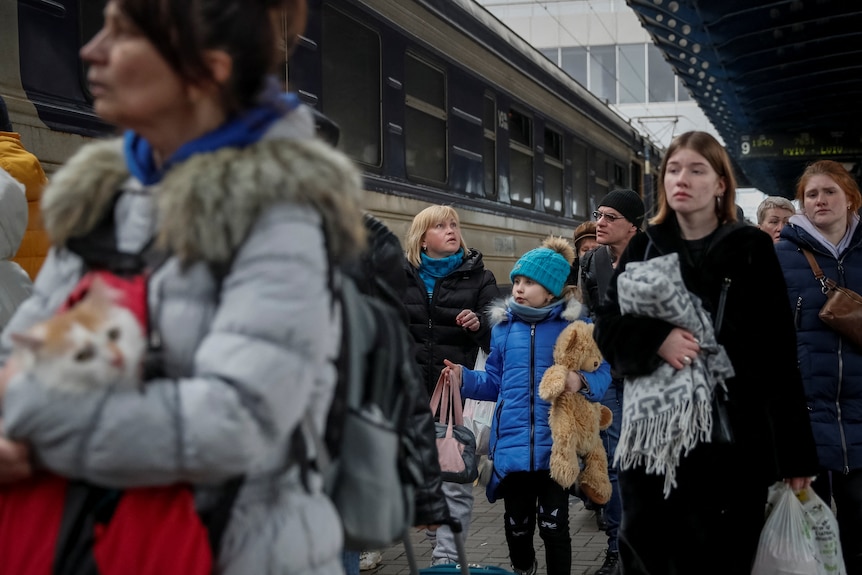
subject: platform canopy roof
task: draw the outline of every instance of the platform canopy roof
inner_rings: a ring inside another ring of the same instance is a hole
[[[854,0],[626,0],[720,134],[747,180],[765,193],[793,197],[795,183],[807,163],[819,159],[833,159],[846,165],[860,182],[862,173],[862,2]]]

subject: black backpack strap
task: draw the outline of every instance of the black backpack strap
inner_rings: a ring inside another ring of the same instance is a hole
[[[95,525],[109,523],[123,492],[119,490],[103,488],[85,482],[69,480],[67,484],[62,518],[57,538],[52,571],[52,575],[100,575],[93,553]]]
[[[202,521],[208,532],[208,537],[214,560],[216,560],[222,539],[231,515],[233,507],[245,478],[244,476],[239,476],[230,480],[224,485],[222,493],[214,506],[207,510],[199,513]]]

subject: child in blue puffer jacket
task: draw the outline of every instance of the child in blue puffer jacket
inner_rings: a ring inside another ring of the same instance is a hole
[[[575,252],[564,238],[548,237],[540,248],[529,251],[518,260],[511,272],[512,296],[502,305],[494,306],[489,313],[492,321],[491,348],[484,371],[474,371],[447,361],[443,372],[449,371],[454,381],[462,380],[461,396],[496,402],[490,442],[490,455],[494,468],[487,489],[489,502],[502,497],[505,507],[505,530],[512,566],[517,574],[534,574],[537,568],[533,537],[538,519],[540,537],[545,543],[547,574],[552,575],[569,575],[571,568],[571,543],[568,521],[568,492],[550,477],[549,468],[552,439],[548,421],[550,404],[539,397],[538,388],[545,370],[553,364],[553,350],[557,337],[572,320],[589,321],[581,304],[571,297],[564,297],[564,288]],[[570,372],[567,381],[568,391],[583,394],[592,401],[600,401],[611,382],[610,367],[604,360],[596,372]]]

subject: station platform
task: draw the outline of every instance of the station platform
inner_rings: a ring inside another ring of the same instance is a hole
[[[501,499],[493,504],[488,503],[483,486],[474,486],[474,510],[467,542],[468,562],[511,569],[509,562],[503,524],[504,505]],[[570,496],[570,529],[572,540],[572,575],[593,575],[604,562],[607,539],[605,533],[598,530],[593,511],[586,510],[579,499]],[[361,572],[364,575],[409,575],[408,564],[403,545],[399,544],[383,550],[383,561],[377,568]],[[413,532],[411,538],[419,569],[430,566],[432,546],[423,532]],[[544,545],[536,532],[534,539],[538,563],[538,573],[545,573]]]

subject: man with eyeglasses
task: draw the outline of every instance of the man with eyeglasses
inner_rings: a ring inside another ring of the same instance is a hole
[[[590,310],[590,315],[594,316],[595,308],[602,302],[619,258],[633,236],[640,232],[645,213],[644,203],[636,192],[627,189],[612,191],[603,198],[593,216],[596,221],[596,238],[599,246],[582,257],[579,283],[584,302]],[[595,575],[617,575],[620,571],[619,561],[618,534],[622,511],[618,482],[618,472],[612,462],[620,434],[622,415],[623,379],[615,376],[601,402],[613,412],[613,422],[607,430],[600,432],[608,457],[609,465],[608,470],[612,488],[611,498],[605,506],[597,510],[597,521],[606,533],[608,540],[605,562]]]

